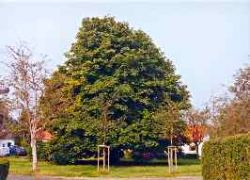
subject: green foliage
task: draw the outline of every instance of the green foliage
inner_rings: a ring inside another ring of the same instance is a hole
[[[19,140],[19,143],[17,140],[17,145],[21,145],[19,146],[24,147],[25,151],[26,149],[27,155],[31,161],[32,157],[32,151],[30,145],[27,141],[28,140],[21,137]]]
[[[9,161],[8,160],[0,159],[0,180],[6,180],[9,172]]]
[[[210,141],[204,144],[203,150],[202,165],[202,172],[204,180],[222,180],[226,179],[245,180],[250,179],[250,133],[241,135],[220,139]]]
[[[181,108],[181,104],[177,102],[169,102],[168,104],[161,107],[160,107],[154,115],[154,117],[159,125],[159,131],[162,132],[162,139],[166,139],[170,140],[170,144],[168,145],[171,145],[171,141],[172,141],[172,145],[180,145],[184,142],[186,141],[185,134],[186,124],[184,120],[184,112],[179,110],[183,109]],[[166,146],[162,147],[165,148]]]
[[[49,161],[51,158],[51,148],[52,150],[51,145],[49,142],[37,142],[37,147],[38,153],[37,151],[38,157],[38,159],[41,160]]]
[[[180,81],[180,76],[175,74],[175,69],[170,60],[166,59],[161,51],[155,45],[147,34],[140,30],[135,30],[129,27],[127,23],[117,22],[111,17],[104,18],[87,18],[83,20],[82,25],[70,50],[66,55],[67,61],[47,80],[45,96],[42,98],[41,107],[46,118],[50,120],[52,129],[56,136],[54,144],[55,152],[61,148],[65,150],[64,153],[72,153],[80,157],[88,156],[96,151],[96,145],[104,143],[112,145],[112,148],[132,148],[137,150],[157,147],[160,134],[159,128],[159,124],[152,114],[160,107],[171,102],[175,102],[179,104],[180,109],[186,109],[189,105],[189,94],[184,86]]]
[[[68,151],[65,152],[67,152],[66,154],[63,150],[59,150],[59,151],[54,152],[52,156],[51,160],[60,165],[72,164],[75,163],[77,155],[72,153],[68,153]]]

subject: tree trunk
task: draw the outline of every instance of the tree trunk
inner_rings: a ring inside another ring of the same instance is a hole
[[[195,143],[196,149],[197,157],[199,160],[199,143]]]
[[[173,142],[173,138],[171,134],[170,141],[172,147]]]
[[[171,135],[170,135],[171,147],[173,144],[173,127],[171,127]]]
[[[36,139],[32,138],[31,137],[31,142],[32,156],[32,170],[35,171],[37,170],[37,152]]]

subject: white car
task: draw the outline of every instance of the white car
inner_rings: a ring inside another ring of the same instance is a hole
[[[6,156],[10,154],[10,150],[9,147],[0,147],[0,156]]]

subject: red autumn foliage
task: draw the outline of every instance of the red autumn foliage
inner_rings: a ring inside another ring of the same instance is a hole
[[[191,125],[187,126],[187,136],[190,142],[198,143],[202,142],[203,139],[206,133],[207,128],[205,126],[197,124],[193,124],[195,125]]]

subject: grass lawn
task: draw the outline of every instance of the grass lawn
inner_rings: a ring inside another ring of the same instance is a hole
[[[158,177],[181,176],[201,176],[201,168],[199,160],[188,160],[180,159],[178,169],[176,173],[172,175],[168,173],[168,167],[165,161],[161,160],[153,161],[145,165],[146,166],[140,165],[125,165],[111,166],[111,170],[110,173],[98,173],[96,169],[96,165],[56,165],[51,163],[45,162],[39,162],[39,171],[36,173],[39,175],[60,176],[75,177],[94,177],[98,176],[113,177]],[[31,164],[27,158],[21,157],[18,158],[10,157],[6,159],[10,160],[10,174],[27,175],[31,175]]]

